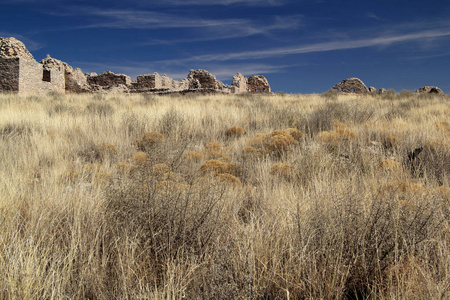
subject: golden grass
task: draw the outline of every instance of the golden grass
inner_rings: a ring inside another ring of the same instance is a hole
[[[404,94],[383,96],[333,95],[156,96],[150,95],[0,95],[0,299],[233,299],[444,299],[450,297],[450,219],[450,144],[449,125],[450,99],[446,96]],[[408,154],[421,146],[424,150],[413,159]]]

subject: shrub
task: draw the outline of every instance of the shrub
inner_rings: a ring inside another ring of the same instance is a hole
[[[185,153],[183,157],[190,162],[199,163],[203,158],[203,154],[197,151],[189,151]]]
[[[132,159],[131,159],[134,164],[137,165],[142,165],[146,164],[149,160],[149,157],[147,153],[145,152],[140,151],[133,155]]]
[[[301,131],[295,128],[289,128],[285,130],[288,134],[292,136],[296,141],[299,141],[303,139],[304,135]]]
[[[168,178],[170,176],[171,170],[165,163],[158,163],[160,164],[155,164],[152,169],[153,173],[155,177],[160,179],[164,178]]]
[[[258,134],[248,141],[248,145],[252,148],[248,148],[247,151],[252,151],[253,148],[257,150],[261,155],[273,155],[278,156],[285,152],[290,150],[292,146],[297,144],[296,138],[299,139],[303,136],[301,131],[291,128],[284,130],[276,130],[268,134]]]
[[[245,146],[243,149],[243,153],[244,157],[248,158],[252,158],[255,157],[260,156],[260,154],[255,147],[249,146]]]
[[[149,152],[155,149],[155,147],[159,146],[165,142],[165,136],[158,132],[146,132],[142,138],[136,141],[136,144],[139,151]]]
[[[385,159],[380,162],[380,168],[383,170],[393,172],[398,172],[402,171],[402,167],[401,163],[398,162],[391,159]]]
[[[218,174],[217,178],[219,182],[224,183],[228,185],[230,185],[236,188],[240,188],[242,185],[240,180],[236,177],[235,176],[228,173]]]
[[[222,147],[220,143],[216,142],[210,142],[205,145],[204,153],[206,158],[209,159],[216,159],[220,158],[223,154],[222,151]]]
[[[219,160],[209,160],[205,162],[204,162],[200,168],[200,171],[205,174],[221,174],[225,173],[234,174],[236,170],[236,165],[233,163],[229,163],[223,162]]]
[[[267,146],[267,150],[269,154],[278,154],[278,155],[289,150],[290,146],[294,144],[294,138],[290,135],[283,131],[279,131],[281,132],[273,132],[269,142],[268,142]]]
[[[233,127],[228,128],[225,133],[226,136],[230,138],[233,137],[241,137],[244,133],[244,129],[241,127],[237,126],[233,126]]]
[[[285,163],[275,163],[271,168],[270,174],[274,175],[288,179],[292,178],[294,175],[294,169],[292,165]]]
[[[398,143],[398,139],[397,137],[392,135],[389,135],[384,138],[382,143],[385,148],[387,149],[391,149],[396,147]]]

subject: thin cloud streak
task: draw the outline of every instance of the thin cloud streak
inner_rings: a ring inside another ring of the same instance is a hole
[[[311,44],[293,47],[278,48],[267,50],[238,52],[225,54],[201,55],[178,60],[169,60],[165,62],[200,61],[222,61],[237,60],[258,59],[283,56],[297,54],[342,50],[381,46],[388,46],[392,44],[418,40],[423,39],[429,39],[450,36],[450,30],[428,30],[415,33],[403,34],[356,40],[337,41]]]
[[[190,69],[200,68],[208,70],[220,80],[231,80],[234,75],[239,72],[247,76],[257,74],[268,74],[284,72],[288,68],[301,65],[272,65],[263,63],[225,64],[227,65],[215,64],[203,64],[195,66],[178,65],[150,62],[146,62],[126,61],[121,64],[113,64],[97,62],[72,62],[74,67],[81,67],[84,72],[97,72],[101,73],[107,71],[112,71],[116,73],[122,73],[127,75],[134,79],[139,75],[157,72],[160,74],[166,74],[172,78],[178,80],[186,78]]]
[[[190,5],[213,6],[226,6],[240,4],[238,5],[253,6],[279,6],[283,5],[287,2],[283,0],[160,0],[155,3],[161,3],[164,5],[170,4],[168,5],[186,6]]]
[[[234,26],[210,28],[206,29],[202,36],[198,37],[191,37],[183,39],[165,40],[155,39],[141,44],[144,45],[170,45],[186,43],[204,42],[248,37],[256,35],[270,35],[273,31],[286,30],[292,30],[298,28],[302,20],[302,16],[293,16],[275,17],[273,24],[259,26],[248,21],[247,22],[246,26]]]
[[[209,19],[187,18],[169,14],[147,11],[119,10],[102,10],[91,8],[84,8],[79,10],[79,11],[89,15],[108,18],[112,19],[112,21],[108,21],[90,24],[78,27],[79,28],[110,28],[133,29],[145,29],[168,28],[185,28],[208,27],[237,26],[245,26],[250,21],[243,19],[231,19],[219,20]]]

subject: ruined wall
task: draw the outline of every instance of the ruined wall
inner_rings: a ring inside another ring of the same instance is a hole
[[[35,93],[46,92],[51,91],[64,92],[65,88],[64,70],[57,66],[44,66],[35,61],[34,58],[23,43],[14,38],[0,38],[0,49],[1,71],[0,88],[4,91],[13,91]]]
[[[177,90],[184,87],[184,86],[181,82],[174,80],[168,76],[164,74],[160,75],[156,72],[152,74],[139,75],[135,83],[132,83],[133,87],[138,90],[159,89],[164,89]]]
[[[225,85],[212,74],[205,70],[191,70],[186,78],[180,81],[175,80],[164,74],[160,76],[158,73],[139,75],[136,81],[131,81],[129,76],[108,71],[99,75],[95,73],[85,74],[79,69],[75,69],[66,63],[49,56],[38,63],[27,49],[23,43],[13,38],[0,38],[0,91],[10,91],[36,93],[44,93],[50,91],[74,93],[90,92],[113,93],[145,92],[162,93],[184,92],[217,93],[237,93],[252,92],[261,93],[270,92],[270,87],[265,77],[256,75],[248,78],[241,74],[235,74],[232,85]]]
[[[4,58],[0,57],[0,74],[3,74],[0,77],[0,91],[15,92],[19,91],[19,58],[15,57],[11,58]]]
[[[36,93],[43,93],[47,92],[52,91],[63,93],[65,92],[65,87],[64,70],[61,68],[46,68],[41,64],[35,61],[34,59],[32,60],[24,58],[20,58],[19,79],[19,92]]]
[[[205,70],[200,69],[198,70],[190,70],[190,72],[188,75],[188,79],[190,79],[197,80],[199,84],[199,88],[204,89],[208,89],[221,90],[224,88],[224,84],[216,79],[216,77],[212,74]]]
[[[353,93],[360,94],[369,93],[369,89],[367,87],[360,79],[356,78],[349,78],[343,80],[339,83],[334,86],[331,90],[334,91],[345,93]]]
[[[240,73],[236,73],[238,74],[234,75],[233,80],[231,85],[232,87],[231,92],[237,94],[248,92],[248,78]]]
[[[88,84],[93,85],[97,85],[103,87],[122,85],[131,85],[131,80],[129,76],[122,74],[115,74],[110,71],[108,71],[96,76],[88,76],[87,79]]]
[[[254,93],[270,93],[271,91],[270,86],[267,80],[264,76],[258,75],[254,75],[248,78],[247,88],[249,92]]]
[[[62,70],[64,74],[61,80],[65,80],[65,91],[71,93],[75,93],[90,92],[90,87],[87,83],[87,76],[78,68],[74,69],[68,64],[57,59],[47,56],[47,58],[41,60],[40,64],[42,64],[45,69],[53,69],[58,70],[58,72]]]
[[[145,74],[137,76],[137,80],[135,86],[135,88],[140,89],[155,89],[157,84],[156,83],[157,78],[156,80],[157,75],[160,76],[156,73],[152,73],[154,74]]]

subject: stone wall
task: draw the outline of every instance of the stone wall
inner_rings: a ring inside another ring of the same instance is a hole
[[[367,87],[360,79],[356,78],[348,78],[335,85],[331,90],[344,93],[353,93],[360,94],[369,93],[369,89]]]
[[[238,74],[234,75],[232,83],[232,88],[231,92],[235,94],[238,94],[248,92],[248,78],[240,73],[236,73]]]
[[[88,76],[87,79],[88,84],[93,85],[97,85],[103,87],[115,86],[120,85],[131,85],[131,80],[129,76],[122,74],[115,74],[110,71],[108,71],[96,76]]]
[[[0,74],[3,74],[0,77],[0,91],[13,92],[19,92],[19,58],[15,57],[9,58],[4,58],[0,57]]]
[[[145,74],[137,76],[137,79],[135,84],[135,88],[144,90],[147,89],[155,89],[156,87],[156,80],[157,74],[159,77],[158,73],[155,73],[151,74]]]
[[[248,78],[247,88],[249,92],[254,93],[270,93],[271,91],[270,86],[267,80],[264,76],[258,75],[254,75]]]
[[[39,93],[51,91],[64,92],[65,88],[64,70],[58,66],[45,66],[35,61],[34,58],[23,43],[14,38],[0,38],[0,66],[1,70],[0,83],[0,90],[5,91],[11,91],[31,93]]]
[[[188,79],[191,79],[196,80],[200,83],[198,88],[204,89],[208,89],[221,90],[224,88],[224,84],[216,79],[216,77],[212,74],[205,70],[201,69],[197,70],[190,70],[189,74],[188,75]]]
[[[64,70],[61,68],[44,68],[44,66],[36,61],[25,58],[20,58],[19,77],[19,91],[29,93],[43,93],[51,91],[63,93],[65,92],[65,87]]]
[[[256,92],[261,93],[270,92],[270,87],[265,77],[257,75],[248,78],[238,73],[233,79],[232,85],[225,85],[212,74],[205,70],[191,70],[186,78],[180,81],[175,80],[166,75],[159,75],[158,73],[139,75],[136,81],[131,81],[129,76],[108,71],[99,75],[95,73],[85,74],[79,69],[75,69],[66,63],[49,56],[38,63],[27,49],[23,43],[13,38],[0,38],[0,91],[10,91],[32,93],[44,93],[50,91],[73,93],[91,92],[112,93],[146,92],[159,93],[233,93]]]
[[[76,93],[89,92],[91,89],[87,82],[87,76],[78,68],[74,69],[68,64],[57,59],[46,56],[48,57],[40,61],[40,65],[41,63],[45,69],[55,69],[59,71],[63,70],[64,74],[63,80],[65,81],[65,91],[71,93]]]

